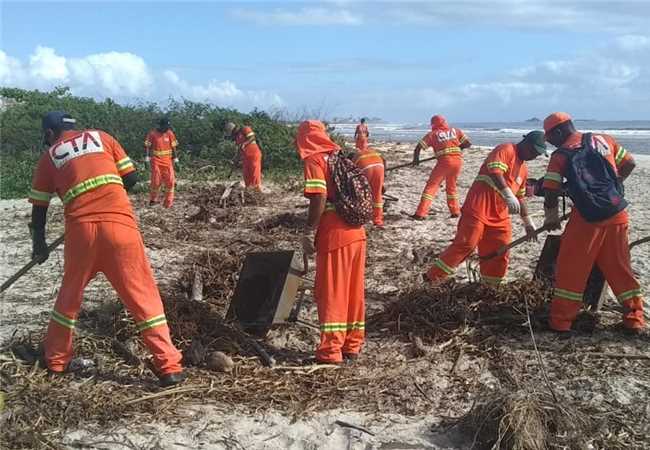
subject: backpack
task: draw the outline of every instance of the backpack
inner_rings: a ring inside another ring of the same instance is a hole
[[[337,214],[349,224],[359,226],[364,224],[372,220],[373,206],[373,200],[371,188],[368,180],[361,170],[349,159],[341,155],[337,152],[330,155],[328,159],[328,167],[335,189],[335,199],[334,204]]]
[[[561,148],[557,150],[566,156],[568,164],[565,176],[567,180],[569,196],[584,219],[588,222],[599,222],[612,217],[627,207],[628,203],[624,198],[624,191],[612,164],[604,157],[611,151],[608,144],[591,133],[587,133],[583,135],[581,148],[577,150],[570,150]]]

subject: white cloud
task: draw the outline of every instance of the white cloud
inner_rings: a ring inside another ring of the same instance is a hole
[[[285,103],[279,95],[263,90],[241,90],[233,81],[212,79],[204,83],[189,83],[174,71],[164,70],[159,73],[152,71],[143,58],[132,53],[115,51],[93,54],[78,58],[69,58],[57,54],[53,48],[38,46],[25,62],[10,56],[0,49],[0,84],[4,86],[27,88],[49,89],[61,85],[68,85],[74,94],[92,96],[98,98],[111,97],[115,99],[128,101],[136,99],[165,100],[169,97],[182,97],[196,101],[205,101],[236,108],[245,109],[275,107],[282,107]]]
[[[336,10],[323,7],[305,7],[297,10],[277,9],[267,12],[250,9],[240,9],[233,11],[232,16],[240,20],[247,21],[251,21],[260,25],[308,26],[325,26],[330,25],[343,26],[353,26],[362,24],[363,20],[360,14],[356,14],[346,9],[342,9]]]

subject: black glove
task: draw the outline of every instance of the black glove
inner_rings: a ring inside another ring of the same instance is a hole
[[[32,243],[33,247],[32,254],[32,259],[36,259],[39,265],[47,260],[49,256],[49,252],[47,244],[45,238],[45,229],[32,229]]]

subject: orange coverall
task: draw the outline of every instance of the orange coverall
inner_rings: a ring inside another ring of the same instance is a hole
[[[245,126],[238,131],[235,136],[235,142],[239,147],[241,154],[243,176],[246,187],[253,187],[259,189],[261,185],[262,153],[255,139],[255,134],[251,127]]]
[[[52,312],[44,344],[46,363],[51,371],[63,372],[72,358],[72,338],[85,287],[98,272],[103,272],[133,317],[147,347],[153,355],[153,361],[160,375],[181,371],[181,354],[172,344],[161,299],[146,255],[141,237],[121,177],[135,170],[134,165],[118,142],[106,132],[94,130],[76,131],[64,131],[59,141],[42,154],[35,171],[29,201],[34,205],[48,206],[51,197],[58,194],[64,205],[65,227],[64,272],[62,284]]]
[[[355,142],[356,148],[360,150],[366,148],[368,144],[369,133],[368,126],[364,123],[362,124],[358,124],[355,130]]]
[[[373,198],[373,224],[379,226],[383,226],[383,196],[384,176],[385,172],[384,161],[380,154],[376,150],[366,147],[357,153],[354,160],[356,164],[367,177],[371,187]]]
[[[444,120],[438,124],[418,143],[422,149],[432,147],[437,158],[437,162],[430,175],[425,187],[415,215],[424,218],[428,213],[432,203],[443,180],[446,184],[447,204],[451,214],[456,215],[460,213],[460,207],[457,190],[457,180],[463,165],[463,161],[461,145],[470,143],[468,139],[461,129],[455,128],[450,128]]]
[[[156,202],[161,185],[164,185],[166,191],[163,206],[168,208],[172,206],[174,198],[175,182],[175,174],[172,156],[178,145],[176,137],[171,128],[164,132],[154,129],[147,134],[144,145],[146,153],[152,155],[151,162],[150,201]]]
[[[363,227],[349,225],[336,212],[331,202],[335,191],[327,165],[327,159],[333,148],[339,148],[328,137],[322,124],[317,121],[309,121],[299,128],[297,144],[303,160],[305,182],[304,195],[308,198],[315,195],[326,196],[328,200],[325,211],[321,216],[316,235],[316,262],[315,293],[321,330],[320,344],[316,352],[316,357],[319,361],[337,363],[342,361],[344,355],[357,355],[361,350],[364,341],[365,329],[365,303],[364,280],[366,253],[366,235]],[[330,150],[326,152],[318,149],[322,141]]]
[[[507,206],[500,192],[489,175],[494,174],[501,174],[509,188],[520,198],[524,197],[528,171],[526,162],[517,157],[516,145],[512,143],[504,143],[493,149],[482,165],[477,176],[468,193],[462,208],[462,215],[459,221],[456,235],[452,244],[434,261],[434,265],[427,274],[431,281],[443,279],[453,274],[456,268],[478,247],[479,256],[486,256],[511,242],[512,228]],[[482,280],[488,284],[497,285],[503,280],[506,274],[509,260],[509,252],[490,259],[480,261],[480,271]]]
[[[584,289],[594,263],[598,265],[617,298],[624,308],[623,321],[624,326],[631,329],[639,329],[644,327],[643,300],[640,286],[632,273],[628,239],[628,225],[629,221],[627,211],[622,211],[614,216],[601,222],[589,223],[582,217],[577,209],[573,207],[569,220],[563,233],[556,267],[554,291],[549,320],[550,328],[559,331],[566,331],[570,329],[582,306]],[[633,158],[631,154],[612,137],[604,134],[594,135],[599,148],[616,172]],[[555,151],[551,157],[544,180],[544,188],[550,190],[560,190],[567,167],[567,160],[565,155]],[[582,133],[575,133],[564,143],[563,148],[574,149],[581,147]]]

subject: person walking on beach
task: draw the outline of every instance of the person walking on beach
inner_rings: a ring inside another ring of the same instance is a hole
[[[568,113],[557,112],[548,116],[544,121],[545,139],[558,148],[551,157],[544,180],[545,202],[545,224],[560,229],[558,198],[563,181],[567,180],[568,191],[573,203],[571,215],[563,233],[556,267],[554,288],[549,320],[550,329],[562,332],[569,331],[583,303],[583,294],[588,277],[595,263],[600,268],[618,300],[623,306],[623,327],[635,333],[644,328],[643,301],[640,285],[632,272],[628,239],[629,221],[622,184],[636,167],[632,155],[611,136],[604,134],[588,133],[584,134],[577,131]]]
[[[145,156],[145,163],[150,164],[151,168],[150,191],[150,200],[149,205],[152,206],[158,204],[158,196],[161,185],[164,185],[165,191],[163,206],[170,209],[174,201],[175,181],[175,172],[174,165],[178,163],[177,150],[178,142],[174,133],[171,129],[171,125],[168,117],[161,117],[158,123],[158,126],[147,134],[144,144]]]
[[[534,239],[535,225],[529,216],[525,199],[525,190],[528,171],[527,162],[547,153],[542,131],[532,131],[524,136],[523,140],[516,144],[506,143],[499,145],[492,150],[480,168],[479,172],[468,193],[462,208],[462,215],[459,221],[456,235],[452,244],[440,254],[427,274],[428,279],[433,282],[442,280],[453,274],[456,268],[478,247],[479,257],[499,253],[495,257],[480,261],[480,271],[483,282],[492,285],[498,285],[504,278],[508,269],[509,251],[498,253],[500,249],[510,243],[512,232],[510,214],[519,214],[530,239]]]
[[[227,122],[224,127],[227,136],[233,140],[238,147],[238,152],[233,163],[237,164],[241,161],[245,186],[259,190],[261,189],[262,154],[259,146],[256,140],[256,136],[253,130],[250,126],[239,127],[232,122]]]
[[[356,148],[360,150],[365,148],[368,144],[369,140],[369,130],[366,124],[366,118],[361,118],[360,121],[355,130],[354,139],[355,137],[355,144]]]
[[[386,164],[384,159],[378,151],[367,146],[358,150],[353,159],[355,163],[368,179],[372,191],[373,201],[373,225],[378,228],[383,228],[384,224],[383,217],[383,197],[385,168]]]
[[[437,192],[444,179],[446,186],[447,204],[452,217],[458,217],[460,213],[460,207],[457,190],[457,180],[463,164],[462,150],[470,147],[471,143],[462,130],[449,126],[446,119],[440,115],[434,115],[430,121],[432,130],[419,141],[414,150],[413,164],[418,165],[421,151],[429,147],[433,147],[437,162],[430,175],[423,192],[418,206],[413,218],[417,220],[425,220]]]
[[[181,364],[182,355],[172,343],[162,303],[126,191],[135,185],[137,178],[135,167],[119,143],[107,133],[97,130],[75,131],[72,116],[60,111],[47,113],[42,122],[44,138],[49,148],[41,157],[35,170],[29,200],[32,205],[32,225],[33,257],[41,263],[49,257],[45,236],[45,227],[50,199],[57,193],[64,206],[65,228],[64,273],[61,287],[52,312],[44,343],[45,361],[50,372],[60,374],[66,371],[72,358],[72,339],[85,288],[98,272],[103,272],[133,317],[147,347],[153,356],[153,362],[162,386],[179,384],[185,377]]]
[[[339,146],[331,140],[320,121],[311,120],[300,123],[295,142],[298,154],[303,162],[305,183],[304,194],[309,200],[308,222],[301,238],[303,253],[309,256],[316,254],[316,269],[314,294],[317,304],[321,332],[320,343],[316,352],[316,361],[337,364],[345,359],[352,360],[357,358],[363,346],[365,331],[365,293],[364,278],[366,255],[366,235],[363,226],[350,225],[337,213],[333,204],[336,190],[328,164],[329,157],[340,150]]]

